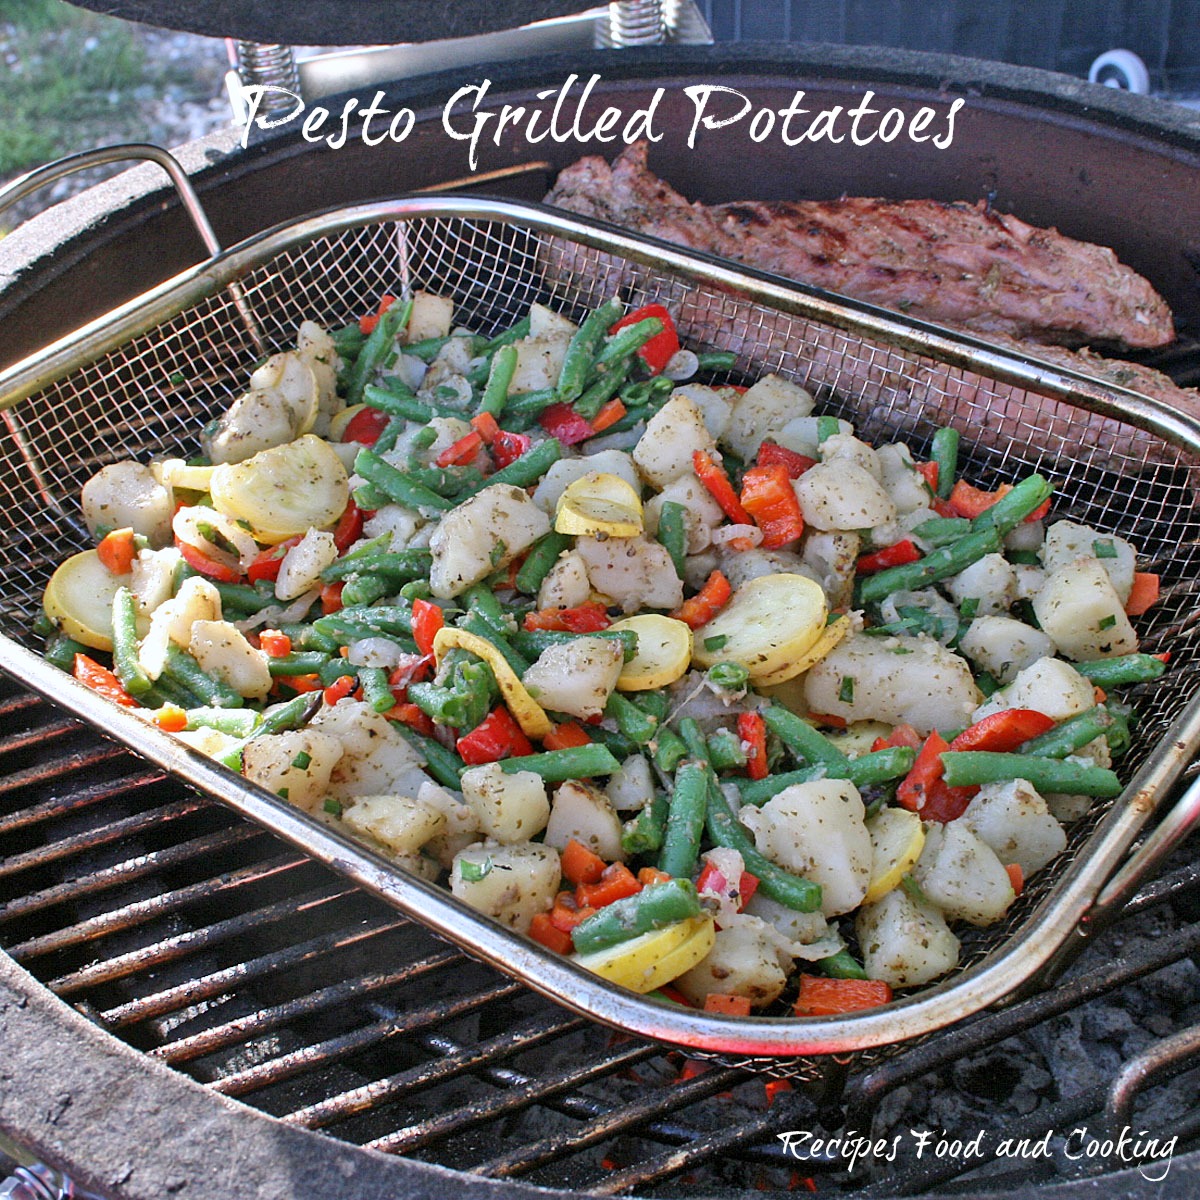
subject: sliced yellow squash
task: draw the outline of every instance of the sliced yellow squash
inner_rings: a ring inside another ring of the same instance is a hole
[[[895,807],[882,809],[866,822],[872,848],[871,878],[863,903],[874,902],[895,888],[918,860],[924,845],[925,835],[921,819],[916,813]]]
[[[131,575],[114,575],[102,563],[96,550],[92,549],[71,556],[57,568],[47,585],[43,599],[43,607],[48,617],[68,636],[89,647],[106,651],[112,651],[112,612],[114,595],[120,586],[129,586]]]
[[[766,676],[755,676],[755,683],[759,686],[774,686],[790,680],[808,670],[832,651],[851,629],[850,617],[843,615],[827,626],[814,643],[803,653],[796,656],[778,670]]]
[[[369,406],[363,404],[356,404],[343,409],[334,414],[330,420],[328,438],[334,442],[341,442],[346,428],[357,415]]]
[[[506,705],[527,737],[540,740],[552,731],[553,725],[546,713],[526,689],[507,661],[495,646],[482,637],[457,628],[444,627],[435,634],[433,645],[435,660],[439,665],[446,651],[455,648],[463,649],[486,661],[491,668]]]
[[[587,954],[573,956],[573,961],[609,982],[639,993],[649,992],[670,982],[699,963],[711,950],[715,940],[715,927],[711,917],[703,915],[640,936],[614,946]]]
[[[222,464],[213,471],[209,485],[214,509],[234,519],[247,522],[258,541],[275,544],[315,527],[322,528],[336,523],[350,499],[347,471],[331,446],[315,435],[305,435],[295,440],[257,453],[243,462]]]
[[[753,579],[735,591],[728,604],[710,621],[694,632],[694,661],[703,668],[725,661],[739,662],[746,667],[754,682],[781,682],[790,677],[792,664],[803,661],[803,656],[815,646],[826,630],[827,610],[825,596],[819,584],[800,574],[778,573]]]
[[[647,613],[630,617],[616,622],[609,627],[612,631],[629,630],[635,632],[638,638],[637,651],[633,659],[625,663],[617,682],[617,690],[632,691],[656,689],[672,683],[686,672],[691,662],[693,651],[692,631],[684,622],[659,614]]]
[[[556,504],[554,528],[559,533],[580,536],[634,537],[642,533],[644,528],[642,504],[637,492],[627,481],[614,474],[592,471],[566,486]]]
[[[190,465],[181,459],[171,458],[150,464],[150,469],[157,479],[166,486],[203,493],[208,491],[214,466],[202,466]]]

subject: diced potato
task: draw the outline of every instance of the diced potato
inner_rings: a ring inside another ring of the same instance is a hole
[[[288,550],[281,563],[275,586],[275,597],[284,602],[296,599],[311,589],[320,585],[322,571],[338,559],[339,552],[332,532],[310,529],[297,545]]]
[[[128,527],[145,536],[155,548],[171,544],[174,507],[173,491],[156,478],[150,467],[131,461],[125,461],[105,466],[82,487],[81,500],[84,519],[90,532],[95,536],[101,532]]]
[[[174,578],[181,556],[179,551],[172,546],[159,550],[144,549],[139,552],[132,565],[129,586],[141,615],[147,616],[173,596],[174,588]]]
[[[692,471],[687,471],[670,483],[646,503],[644,511],[646,530],[652,536],[657,535],[663,503],[672,502],[680,504],[684,507],[684,524],[687,537],[686,550],[687,554],[697,554],[708,548],[712,540],[712,532],[725,518],[725,514],[710,493]]]
[[[905,610],[917,608],[929,623],[925,632],[936,641],[943,645],[949,645],[958,637],[960,624],[959,612],[949,601],[933,588],[912,591],[899,591],[893,593],[880,602],[880,613],[885,623],[899,623],[909,614]]]
[[[723,545],[718,551],[719,566],[734,589],[739,589],[752,581],[769,575],[790,574],[803,575],[818,583],[817,572],[807,568],[800,556],[795,550],[783,548],[764,551],[761,547],[742,550],[736,550]]]
[[[808,417],[814,407],[814,400],[810,393],[797,385],[774,374],[768,374],[759,379],[739,397],[735,404],[724,439],[725,443],[745,462],[752,461],[763,441],[794,419]]]
[[[561,866],[558,852],[547,845],[529,842],[501,846],[494,842],[483,842],[460,851],[455,857],[449,880],[452,894],[477,910],[520,932],[527,932],[534,915],[550,908],[561,883]]]
[[[909,722],[923,735],[934,729],[954,730],[968,723],[981,698],[966,662],[952,651],[927,638],[897,637],[872,637],[858,634],[847,638],[807,672],[805,690],[809,711],[827,713],[852,721],[879,720],[892,725]]]
[[[1034,599],[1034,610],[1040,625],[1053,640],[1063,655],[1077,661],[1114,657],[1135,652],[1138,647],[1138,639],[1102,561],[1087,557],[1079,557],[1051,571],[1042,589]]]
[[[1020,523],[1005,536],[1003,545],[1007,551],[1039,552],[1045,539],[1045,524],[1041,519],[1032,521],[1028,519]]]
[[[923,476],[916,470],[910,450],[905,443],[895,443],[880,447],[876,453],[881,471],[881,482],[901,516],[927,510],[931,498],[928,486]]]
[[[694,967],[676,978],[675,985],[695,1005],[702,1006],[708,994],[737,995],[749,999],[752,1007],[763,1007],[777,998],[786,986],[787,975],[780,963],[774,941],[754,918],[717,930],[712,950]]]
[[[739,816],[754,833],[758,851],[784,868],[819,883],[822,888],[822,911],[828,916],[851,911],[861,903],[870,883],[872,859],[871,840],[865,824],[865,808],[857,788],[849,781],[826,779],[790,786],[759,808],[743,807]]]
[[[265,734],[246,743],[243,753],[243,773],[249,779],[306,811],[315,812],[320,809],[326,796],[331,775],[343,756],[343,747],[338,739],[312,728],[273,734]]]
[[[535,503],[547,513],[553,513],[562,494],[569,485],[591,472],[599,472],[614,475],[628,483],[640,496],[642,483],[628,453],[618,450],[608,450],[585,456],[561,458],[551,465],[534,490],[533,497]]]
[[[818,952],[825,950],[824,956],[835,953],[844,946],[844,941],[821,912],[801,913],[768,897],[760,890],[756,890],[745,908],[745,912],[764,921],[790,942],[794,950],[798,944],[817,946]]]
[[[342,820],[352,830],[378,843],[395,855],[415,855],[431,839],[444,832],[447,820],[444,814],[414,798],[394,795],[358,796],[343,811]]]
[[[1011,683],[1020,671],[1041,659],[1053,655],[1055,650],[1053,640],[1044,632],[1008,616],[981,616],[972,621],[959,643],[959,650],[980,669],[988,671],[1001,684]]]
[[[588,601],[591,594],[591,587],[584,558],[575,550],[567,550],[562,553],[548,572],[539,588],[537,601],[539,609],[576,607]]]
[[[446,821],[443,832],[431,839],[424,848],[424,852],[446,870],[451,868],[454,856],[468,845],[480,840],[479,823],[474,811],[459,796],[431,780],[422,784],[417,794],[419,801],[441,813]]]
[[[820,460],[825,463],[834,462],[845,463],[859,467],[877,480],[883,483],[883,465],[876,450],[853,435],[839,432],[825,439],[820,446]]]
[[[270,690],[273,681],[268,668],[266,655],[251,645],[242,632],[229,622],[222,620],[197,620],[192,623],[190,638],[187,648],[203,669],[227,684],[242,696],[251,699],[264,699]]]
[[[303,358],[312,372],[317,385],[318,399],[318,413],[312,431],[324,437],[330,430],[330,423],[334,415],[342,410],[343,402],[337,393],[337,373],[341,364],[331,335],[323,328],[311,320],[304,320],[299,327],[296,342],[297,353]]]
[[[433,595],[443,599],[456,596],[494,571],[506,565],[550,530],[549,518],[522,489],[511,485],[496,484],[485,488],[448,513],[440,522],[430,542],[433,558],[430,580]]]
[[[175,597],[160,604],[151,615],[149,630],[139,646],[139,660],[143,668],[152,679],[157,679],[164,669],[169,641],[186,648],[191,640],[193,624],[197,621],[219,621],[222,614],[220,595],[212,582],[194,575],[184,581]]]
[[[515,343],[518,354],[518,360],[509,391],[513,396],[556,386],[571,337],[570,334],[554,332],[538,337],[527,337]]]
[[[640,608],[675,609],[683,602],[682,584],[667,550],[658,543],[643,538],[579,539],[575,548],[585,561],[591,586],[598,592],[610,598],[626,612],[634,612]]]
[[[723,438],[729,427],[733,406],[730,394],[723,394],[706,385],[694,383],[686,383],[677,388],[675,394],[681,394],[693,401],[702,413],[706,428],[714,440],[719,441]]]
[[[654,780],[648,759],[642,755],[634,755],[625,759],[618,771],[610,777],[605,790],[610,803],[619,812],[629,812],[641,810],[653,798],[655,790]]]
[[[1058,520],[1047,529],[1041,552],[1042,563],[1047,573],[1052,573],[1082,557],[1095,558],[1105,570],[1123,606],[1128,600],[1136,568],[1136,553],[1131,543],[1115,535],[1100,532],[1090,527],[1068,520]]]
[[[814,572],[825,593],[831,608],[849,607],[852,600],[857,558],[861,552],[861,537],[855,532],[829,532],[809,531],[805,537],[802,550],[802,562]]]
[[[274,388],[251,390],[238,397],[221,417],[202,432],[201,442],[211,462],[218,464],[234,464],[243,462],[263,451],[281,446],[293,440],[300,431],[297,411],[285,395]]]
[[[475,814],[478,827],[485,836],[503,844],[512,844],[531,840],[545,829],[550,813],[550,805],[542,779],[534,772],[505,772],[498,763],[487,763],[464,771],[461,781],[464,801]]]
[[[428,778],[422,769],[423,759],[388,720],[365,703],[347,698],[330,707],[324,706],[312,722],[311,728],[338,738],[346,753],[331,777],[328,791],[336,798],[346,800],[361,795],[394,794],[416,796]]]
[[[419,291],[413,294],[411,311],[408,322],[399,339],[404,344],[410,344],[430,338],[445,337],[449,335],[453,321],[454,303],[452,298]]]
[[[872,528],[896,520],[896,507],[881,483],[861,467],[847,460],[818,464],[795,480],[794,486],[806,524],[818,530],[859,530]]]
[[[693,400],[677,391],[652,418],[632,452],[632,458],[643,478],[655,488],[661,489],[693,469],[693,453],[698,450],[714,454],[716,445],[705,424],[703,413]]]
[[[962,919],[975,926],[991,925],[1002,918],[1015,897],[1011,881],[996,853],[960,819],[945,824],[927,823],[925,845],[912,873],[924,896],[950,919]]]
[[[543,708],[585,719],[601,714],[621,674],[623,666],[623,646],[613,638],[580,636],[569,641],[548,646],[525,673],[521,681]]]
[[[959,943],[940,911],[932,905],[913,900],[904,889],[896,888],[884,895],[880,900],[862,907],[856,918],[855,926],[866,972],[870,978],[882,980],[896,987],[919,986],[933,981],[955,967],[959,958]]]
[[[1007,612],[1016,598],[1015,594],[1016,578],[1012,565],[999,552],[986,555],[963,571],[945,581],[945,587],[959,606],[968,600],[977,600],[977,615],[999,615]]]
[[[770,431],[771,438],[785,448],[814,459],[820,459],[820,418],[814,415],[792,418],[782,426]],[[844,434],[854,434],[854,427],[850,422],[838,419],[838,432]]]
[[[1045,800],[1025,779],[983,785],[960,818],[973,832],[993,850],[1003,864],[1018,864],[1026,877],[1041,869],[1066,848],[1067,840],[1061,824],[1050,812]]]
[[[401,550],[411,545],[417,532],[425,523],[423,517],[415,511],[399,505],[385,504],[364,521],[363,534],[364,539],[374,539],[386,533],[391,537],[391,543],[383,548],[386,550]]]
[[[581,781],[567,781],[556,789],[544,838],[545,844],[563,851],[570,840],[576,840],[608,862],[623,861],[625,856],[621,846],[621,822],[607,796],[596,788]]]
[[[529,306],[530,336],[537,338],[550,334],[572,337],[579,327],[567,317],[535,301]]]
[[[976,722],[993,712],[1011,708],[1030,708],[1043,713],[1059,723],[1093,706],[1095,702],[1095,688],[1089,680],[1061,659],[1046,657],[1021,670],[1011,684],[997,692],[973,714],[972,721]]]

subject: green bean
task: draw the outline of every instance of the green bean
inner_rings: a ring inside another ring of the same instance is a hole
[[[711,778],[706,823],[710,839],[717,845],[735,849],[741,853],[745,869],[759,879],[759,888],[763,894],[792,909],[803,912],[816,912],[821,906],[821,886],[815,882],[792,874],[782,869],[759,853],[749,833],[740,825],[715,781]]]
[[[632,355],[615,363],[587,388],[573,405],[576,414],[585,420],[592,421],[606,402],[616,395],[628,377],[633,363]]]
[[[587,316],[572,337],[565,354],[556,387],[557,400],[562,403],[571,403],[583,393],[589,372],[596,358],[598,348],[609,327],[620,319],[623,309],[619,301],[612,299],[605,302]]]
[[[1052,485],[1040,475],[1034,474],[1022,480],[972,521],[973,528],[995,527],[1003,537],[1019,525],[1049,498],[1053,490]]]
[[[737,354],[731,351],[710,351],[697,354],[698,364],[697,368],[698,372],[716,372],[733,370],[737,363]]]
[[[663,724],[658,730],[655,741],[654,760],[657,766],[666,773],[672,773],[688,754],[688,745],[672,730]]]
[[[312,624],[319,631],[339,639],[338,646],[367,637],[412,636],[412,610],[410,605],[396,605],[386,606],[372,605],[368,606],[345,607],[337,612],[317,618]]]
[[[428,575],[432,565],[432,552],[418,548],[399,551],[388,551],[347,556],[336,561],[321,572],[321,579],[325,582],[335,582],[360,573],[384,575],[396,581],[397,587],[402,583]]]
[[[630,385],[622,390],[621,397],[627,407],[633,409],[665,399],[672,393],[676,386],[674,381],[665,376],[656,376],[652,378]]]
[[[633,894],[607,904],[575,926],[571,933],[574,949],[581,954],[591,953],[700,915],[701,909],[695,887],[689,879],[675,878],[668,881],[652,884]]]
[[[362,402],[365,387],[374,371],[380,366],[386,353],[393,348],[397,333],[406,326],[412,309],[412,300],[395,301],[381,316],[372,332],[368,337],[347,376],[345,395],[348,406]]]
[[[833,955],[819,960],[813,965],[824,975],[832,978],[865,980],[869,977],[863,966],[850,954],[849,950],[843,948]]]
[[[790,711],[776,704],[771,704],[761,711],[767,727],[777,735],[798,759],[813,764],[820,764],[845,770],[849,761],[842,752],[812,726]]]
[[[622,642],[624,649],[624,662],[630,662],[637,655],[637,634],[631,630],[602,630],[584,635],[561,631],[548,631],[544,630],[530,631],[518,629],[510,638],[513,645],[523,654],[532,659],[536,659],[548,648],[553,645],[567,643],[581,636],[615,638]]]
[[[272,677],[285,678],[315,673],[330,660],[330,654],[320,651],[295,651],[285,655],[268,658],[268,667]]]
[[[634,856],[656,852],[662,847],[669,804],[669,800],[665,793],[657,791],[635,817],[625,823],[622,833],[622,848],[627,856]]]
[[[381,410],[394,418],[400,418],[410,422],[426,425],[437,415],[441,415],[435,407],[418,399],[411,392],[397,381],[397,386],[386,388],[371,384],[364,389],[363,402],[371,407]]]
[[[662,504],[660,511],[657,538],[661,545],[667,550],[679,579],[685,578],[687,544],[686,509],[682,504],[674,501],[667,501]]]
[[[208,705],[219,707],[243,707],[243,698],[232,687],[203,670],[193,657],[173,642],[168,643],[164,672],[169,678],[181,684]]]
[[[418,358],[423,362],[430,363],[450,340],[451,335],[425,338],[402,346],[401,352]]]
[[[620,762],[639,752],[640,747],[624,734],[617,730],[609,729],[603,725],[588,726],[587,732],[592,739],[607,748],[614,757]]]
[[[749,680],[749,671],[742,663],[728,661],[715,664],[706,671],[706,678],[719,688],[732,692],[738,692],[746,688]]]
[[[710,762],[716,772],[743,767],[746,762],[746,754],[740,738],[730,729],[718,729],[707,738],[707,749]]]
[[[911,769],[916,757],[916,750],[908,747],[890,747],[877,751],[864,754],[849,760],[845,776],[858,788],[868,787],[903,778]]]
[[[461,597],[469,610],[475,612],[497,633],[507,638],[514,629],[514,623],[491,589],[482,584],[477,584],[466,590]]]
[[[371,605],[396,589],[396,585],[382,575],[355,573],[345,580],[341,594],[343,604],[351,606]]]
[[[357,675],[363,690],[363,697],[368,706],[378,713],[385,713],[395,706],[396,701],[389,684],[388,670],[376,667],[360,667]]]
[[[655,718],[660,725],[666,720],[670,710],[671,702],[669,695],[662,689],[653,689],[634,693],[628,697],[636,706]]]
[[[249,736],[257,727],[261,719],[260,714],[252,709],[228,709],[200,706],[186,709],[187,729],[211,728],[230,736],[243,739]]]
[[[958,471],[958,455],[960,436],[958,429],[946,426],[938,429],[932,438],[931,459],[938,466],[936,496],[944,500],[949,497]]]
[[[401,723],[394,726],[401,734],[423,757],[429,774],[440,783],[447,787],[457,790],[461,787],[461,776],[467,766],[455,751],[444,746],[433,738],[425,737]]]
[[[208,579],[207,582],[215,588],[221,600],[222,612],[230,611],[250,615],[275,602],[274,584],[265,580],[261,587],[244,584],[235,584]],[[200,574],[189,567],[184,573],[184,578],[196,576]]]
[[[510,396],[506,406],[506,427],[515,428],[514,419],[527,419],[532,423],[547,407],[556,402],[556,391],[552,387]]]
[[[707,743],[704,735],[695,719],[688,717],[680,720],[678,724],[678,733],[687,747],[688,752],[691,757],[702,763],[708,763],[708,756]]]
[[[526,658],[515,649],[505,636],[496,630],[495,626],[485,619],[479,609],[474,608],[457,621],[458,627],[483,638],[495,648],[520,678],[531,665],[530,660]]]
[[[1106,736],[1114,721],[1110,712],[1104,706],[1095,706],[1071,717],[1044,733],[1026,741],[1018,749],[1018,754],[1054,758],[1064,758],[1101,736]]]
[[[352,494],[352,498],[359,509],[366,511],[373,511],[379,509],[392,502],[390,497],[378,487],[368,483],[364,483],[355,489]]]
[[[90,656],[90,648],[61,633],[56,633],[49,636],[44,653],[45,658],[58,668],[69,673],[73,671],[75,654],[80,653]]]
[[[827,415],[817,417],[817,434],[818,446],[830,437],[835,436],[840,432],[840,423],[837,418]]]
[[[407,419],[397,416],[390,416],[388,422],[371,447],[376,453],[382,456],[393,450],[400,436],[405,430],[409,423]]]
[[[601,371],[606,370],[614,363],[618,362],[635,353],[650,340],[662,332],[664,327],[662,320],[656,317],[648,317],[623,328],[607,340],[596,356],[593,368]]]
[[[530,771],[539,775],[546,783],[556,783],[568,780],[610,775],[619,769],[620,763],[605,746],[597,743],[587,745],[514,757],[501,760],[500,766],[507,773]]]
[[[1166,669],[1166,663],[1160,658],[1149,654],[1135,653],[1116,657],[1075,663],[1075,669],[1098,686],[1106,688],[1151,681],[1161,677]]]
[[[440,495],[412,478],[366,448],[358,452],[354,465],[355,472],[381,491],[391,500],[406,507],[429,511],[435,514],[447,511],[454,507],[454,502]]]
[[[956,541],[970,531],[970,522],[967,518],[953,517],[934,517],[923,522],[911,531],[934,548]]]
[[[344,678],[348,677],[357,680],[359,671],[363,669],[351,663],[345,658],[341,656],[334,656],[325,663],[320,665],[315,673],[318,677],[323,688],[331,687]]]
[[[562,457],[563,446],[556,438],[549,438],[525,453],[507,466],[496,472],[485,481],[486,486],[501,484],[512,485],[523,489],[535,485],[549,468]]]
[[[507,402],[509,389],[517,367],[519,355],[515,346],[505,345],[497,350],[493,358],[479,409],[480,413],[487,412],[498,418],[503,411]]]
[[[516,589],[524,593],[536,596],[542,583],[562,552],[572,546],[574,538],[552,531],[540,539],[534,546],[515,576]]]
[[[760,806],[790,786],[825,778],[846,779],[861,788],[903,778],[911,768],[917,752],[909,747],[896,747],[865,754],[857,758],[844,760],[844,764],[814,765],[794,771],[771,774],[759,780],[734,779],[743,803]]]
[[[336,638],[320,632],[311,625],[285,624],[279,630],[289,637],[292,643],[293,649],[322,651],[328,654],[336,653],[342,643]]]
[[[330,332],[337,352],[343,359],[353,359],[361,350],[367,338],[356,322]]]
[[[300,728],[309,722],[321,707],[324,699],[319,691],[301,694],[281,705],[276,706],[263,714],[261,722],[241,741],[219,756],[219,761],[231,769],[240,771],[244,748],[250,742],[260,737]]]
[[[149,706],[156,706],[152,699],[154,691],[153,683],[141,664],[138,655],[136,620],[136,605],[132,592],[124,585],[115,590],[112,603],[112,635],[114,672],[128,693]]]
[[[645,746],[654,739],[659,723],[656,718],[645,712],[620,692],[614,691],[609,697],[604,710],[604,715],[615,720],[620,732],[638,746]]]
[[[518,321],[512,326],[486,343],[482,352],[489,355],[503,346],[509,345],[528,336],[531,328],[530,316],[526,316]]]
[[[1064,793],[1104,797],[1120,795],[1123,786],[1115,773],[1108,769],[1059,759],[1013,753],[1009,754],[980,751],[945,751],[941,756],[946,784],[953,787],[980,785],[988,783],[1024,779],[1040,792]]]
[[[675,773],[674,784],[670,797],[664,839],[658,861],[659,869],[677,879],[688,879],[696,866],[708,806],[709,774],[705,762],[691,761],[682,764]]]

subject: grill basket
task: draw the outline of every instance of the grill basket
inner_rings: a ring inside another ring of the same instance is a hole
[[[1200,425],[1140,396],[872,308],[537,208],[492,200],[441,197],[405,199],[339,210],[269,230],[199,265],[0,375],[0,498],[7,516],[0,534],[0,668],[191,783],[282,836],[460,946],[571,1009],[625,1030],[752,1067],[805,1078],[815,1074],[814,1056],[865,1051],[873,1057],[997,1002],[1047,974],[1099,910],[1096,901],[1156,806],[1168,795],[1200,743],[1196,591],[1200,584],[1200,522],[1193,473],[1200,465]],[[487,334],[503,330],[538,300],[577,316],[618,290],[631,306],[658,300],[677,313],[681,336],[693,348],[736,350],[735,381],[773,370],[810,388],[823,411],[851,419],[867,440],[904,438],[919,458],[939,424],[958,425],[971,477],[990,488],[1037,469],[1056,485],[1055,512],[1132,539],[1144,566],[1162,576],[1165,597],[1139,624],[1144,649],[1172,652],[1165,679],[1132,691],[1138,719],[1136,745],[1120,767],[1130,782],[1122,798],[1098,804],[1070,829],[1068,851],[1032,879],[1003,925],[965,934],[962,965],[942,983],[901,996],[886,1008],[840,1018],[728,1017],[687,1011],[615,989],[457,903],[446,890],[427,884],[91,693],[41,660],[33,627],[48,576],[64,557],[91,544],[79,507],[80,486],[102,465],[122,459],[192,455],[201,426],[228,406],[263,353],[291,346],[301,320],[340,326],[376,304],[380,295],[420,289],[453,295],[458,323]],[[1190,791],[1164,824],[1172,846],[1189,824],[1197,802]],[[1161,844],[1121,876],[1122,896],[1161,857]]]

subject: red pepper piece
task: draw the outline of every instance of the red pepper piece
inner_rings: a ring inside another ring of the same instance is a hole
[[[626,415],[627,410],[625,404],[618,398],[613,398],[603,405],[592,420],[591,425],[594,433],[599,433],[613,425]]]
[[[520,458],[532,448],[532,440],[528,435],[502,430],[498,434],[492,446],[492,455],[497,469],[502,469]]]
[[[988,492],[970,485],[963,480],[958,480],[951,491],[948,502],[955,515],[972,519],[978,517],[1012,489],[1012,485],[1005,483],[993,492]],[[1041,519],[1048,513],[1050,506],[1049,497],[1024,519],[1026,523]]]
[[[829,1016],[878,1007],[891,1002],[893,989],[885,981],[875,980],[843,979],[801,974],[799,990],[794,1010],[796,1016]]]
[[[667,309],[661,304],[650,304],[629,313],[609,328],[609,333],[613,334],[621,329],[651,317],[658,318],[663,324],[662,332],[649,339],[638,351],[638,355],[654,375],[660,374],[680,348],[680,342],[673,318]]]
[[[523,756],[533,752],[533,746],[504,705],[498,705],[475,729],[457,740],[456,747],[459,754],[469,766],[496,761],[509,756]]]
[[[700,592],[685,601],[681,607],[670,614],[673,618],[681,620],[694,630],[704,626],[727,603],[732,595],[732,587],[727,579],[719,569],[714,569]]]
[[[359,327],[361,332],[367,335],[373,332],[382,316],[396,301],[396,297],[389,295],[385,295],[381,298],[379,306],[376,312],[362,316],[359,320]]]
[[[782,465],[787,472],[789,479],[795,480],[817,464],[817,460],[788,449],[772,441],[764,441],[760,446],[757,457],[757,465],[762,466]]]
[[[573,951],[573,943],[569,933],[562,931],[555,926],[549,913],[537,913],[531,920],[529,934],[531,938],[554,952],[566,955]]]
[[[601,879],[608,864],[599,856],[575,839],[570,839],[561,854],[561,868],[563,877],[577,887],[582,884],[594,884]]]
[[[797,540],[804,533],[804,521],[799,502],[786,468],[781,464],[752,466],[744,475],[740,504],[750,515],[763,533],[762,548],[767,549],[779,548]]]
[[[1053,728],[1055,724],[1054,720],[1041,712],[1030,709],[1010,709],[992,714],[970,726],[955,737],[948,748],[953,751],[985,751],[1003,753],[1014,752],[1025,742]]]
[[[730,519],[739,524],[753,524],[752,518],[741,503],[723,467],[705,450],[696,450],[693,454],[693,468],[698,478]]]
[[[240,570],[234,566],[210,558],[199,549],[176,537],[175,544],[187,564],[202,575],[217,582],[236,583],[242,578]]]
[[[600,908],[641,891],[643,886],[627,867],[622,863],[614,863],[606,867],[599,880],[593,883],[581,883],[576,888],[576,899],[581,907]]]
[[[431,655],[433,651],[433,643],[437,633],[444,625],[444,618],[441,608],[434,603],[417,597],[412,603],[412,631],[414,640],[422,655]]]
[[[857,560],[856,571],[861,575],[873,574],[888,568],[918,561],[922,556],[912,539],[904,539],[876,552],[861,557]]]
[[[324,689],[324,703],[330,706],[336,705],[340,700],[352,695],[358,686],[357,678],[352,675],[345,675],[340,677],[331,685]]]
[[[565,749],[590,744],[592,740],[579,724],[572,722],[565,722],[556,726],[542,741],[542,745],[545,750]]]
[[[563,403],[555,403],[543,410],[538,419],[539,423],[546,432],[557,439],[564,445],[574,445],[593,436],[594,431],[590,423],[578,414],[570,405]]]
[[[324,615],[331,615],[341,610],[342,606],[342,592],[345,582],[339,581],[332,583],[327,583],[321,588],[320,599]]]
[[[950,746],[935,729],[926,739],[909,773],[897,788],[897,800],[900,805],[919,814],[923,819],[947,822],[962,815],[974,794],[978,792],[978,787],[950,787],[944,783],[941,755]]]
[[[604,605],[598,602],[590,602],[573,608],[540,610],[526,614],[523,627],[527,631],[552,631],[582,633],[597,632],[608,628],[611,622]]]
[[[135,535],[131,527],[112,531],[103,538],[97,547],[97,557],[110,573],[117,575],[129,574],[136,555]]]
[[[342,434],[342,443],[353,442],[368,446],[373,446],[389,422],[389,416],[381,410],[366,406],[348,422]]]
[[[570,891],[560,891],[550,912],[550,920],[556,929],[568,934],[580,923],[595,912],[594,908],[579,905],[574,892]]]
[[[251,583],[263,580],[272,581],[277,579],[281,568],[282,562],[288,551],[302,540],[302,535],[296,535],[283,542],[263,549],[251,562],[246,573]]]
[[[732,994],[710,993],[706,995],[703,1008],[705,1012],[737,1016],[749,1016],[751,1009],[751,1003],[748,997]]]
[[[73,662],[73,674],[75,679],[105,698],[123,707],[138,707],[138,703],[128,692],[115,674],[85,654],[76,653]]]
[[[747,712],[739,714],[737,721],[737,733],[745,749],[747,758],[746,769],[748,776],[752,779],[763,779],[768,773],[766,746],[766,730],[764,718],[758,712]]]
[[[292,648],[291,637],[277,630],[263,629],[259,635],[259,648],[270,657],[283,657],[290,653]]]
[[[1160,578],[1158,574],[1143,572],[1135,572],[1133,582],[1125,608],[1126,614],[1130,616],[1140,616],[1150,609],[1160,598]]]
[[[931,494],[936,495],[939,483],[940,472],[938,463],[933,461],[913,463],[916,469],[922,476]]]
[[[478,454],[483,445],[483,438],[477,430],[472,430],[438,454],[435,459],[435,465],[439,467],[458,466],[464,466],[470,464]]]

